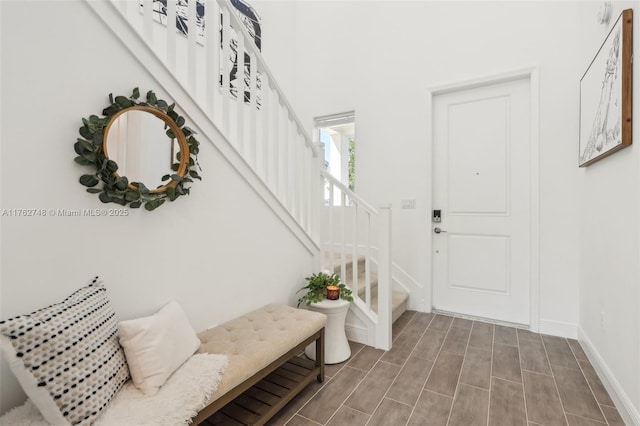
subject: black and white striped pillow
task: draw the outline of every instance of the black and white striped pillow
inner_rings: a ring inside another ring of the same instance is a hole
[[[118,341],[116,317],[102,283],[97,276],[90,284],[76,291],[61,302],[26,315],[22,315],[0,322],[0,338],[12,370],[27,394],[39,409],[47,421],[53,425],[90,425],[130,377],[123,350]]]

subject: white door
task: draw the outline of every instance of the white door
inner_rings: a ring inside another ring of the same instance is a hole
[[[435,309],[522,324],[529,324],[530,258],[530,176],[530,80],[529,77],[440,94],[433,96],[434,152],[433,209],[441,210],[441,223],[432,223],[433,271],[433,304]]]

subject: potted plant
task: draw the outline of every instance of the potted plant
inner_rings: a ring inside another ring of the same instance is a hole
[[[316,303],[321,301],[326,298],[335,299],[340,299],[351,302],[353,301],[352,292],[345,284],[341,283],[340,276],[336,274],[329,274],[324,272],[320,272],[305,278],[308,282],[306,286],[301,288],[298,293],[307,289],[307,293],[302,296],[298,301],[298,307],[303,304],[308,306],[312,303]]]

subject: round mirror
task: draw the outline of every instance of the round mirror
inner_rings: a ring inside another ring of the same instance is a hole
[[[179,164],[176,174],[181,177],[185,176],[189,155],[189,147],[186,139],[181,130],[167,114],[154,108],[138,105],[120,111],[112,116],[104,131],[103,151],[107,158],[116,162],[118,166],[118,175],[127,177],[129,182],[142,182],[153,193],[163,192],[168,187],[175,186],[178,182],[171,179],[168,184],[163,184],[163,178],[174,173],[172,168],[173,164]],[[129,183],[130,188],[135,188]]]
[[[157,98],[153,91],[147,92],[145,100],[140,100],[140,90],[136,87],[130,97],[109,95],[110,105],[103,110],[104,117],[93,115],[82,119],[83,125],[79,129],[80,136],[73,145],[76,155],[74,161],[80,165],[93,167],[93,173],[82,174],[79,181],[89,193],[98,194],[100,201],[138,208],[143,205],[145,209],[151,211],[168,201],[174,201],[179,197],[190,193],[189,183],[196,179],[201,180],[198,158],[199,144],[192,129],[186,126],[186,121],[175,109],[175,105]]]

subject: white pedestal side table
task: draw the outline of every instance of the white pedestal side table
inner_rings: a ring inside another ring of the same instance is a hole
[[[349,308],[350,302],[339,299],[337,300],[326,300],[309,305],[310,310],[322,313],[327,316],[327,322],[325,326],[325,364],[335,364],[340,363],[348,359],[351,354],[350,346],[346,337],[345,328],[345,320]],[[316,353],[315,342],[306,347],[305,354],[311,359],[315,361],[316,357]]]

